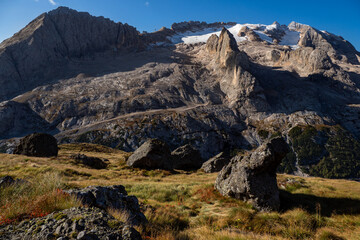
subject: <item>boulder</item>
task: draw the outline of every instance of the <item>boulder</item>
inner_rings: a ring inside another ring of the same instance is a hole
[[[81,201],[83,205],[91,207],[95,207],[100,208],[105,210],[108,209],[120,210],[122,212],[126,214],[126,223],[132,225],[138,226],[147,222],[146,218],[140,210],[138,199],[134,196],[128,196],[124,186],[120,185],[114,185],[105,187],[99,186],[90,186],[83,189],[78,189],[66,190],[65,192],[76,197]]]
[[[170,150],[167,144],[161,140],[155,139],[150,139],[143,144],[131,155],[127,161],[127,165],[133,167],[137,168],[154,169],[171,169],[171,158],[172,158]]]
[[[239,155],[231,159],[230,163],[221,170],[216,180],[215,187],[222,195],[232,197],[249,202],[256,208],[263,211],[278,210],[280,206],[279,192],[278,190],[276,178],[276,170],[281,161],[289,151],[288,145],[283,138],[279,137],[270,140],[266,142],[259,147],[252,153],[244,157]]]
[[[56,156],[58,155],[58,151],[57,140],[51,135],[43,133],[33,133],[21,139],[19,144],[14,151],[14,154],[19,154],[28,156],[43,157],[51,157]]]
[[[172,169],[189,170],[195,170],[200,168],[202,163],[203,163],[203,160],[199,151],[191,146],[190,144],[186,144],[186,145],[180,147],[176,149],[171,153],[172,159]]]
[[[70,158],[74,159],[76,163],[85,165],[91,168],[98,169],[104,169],[108,166],[107,165],[106,161],[109,161],[107,160],[103,160],[99,158],[93,157],[89,157],[83,154],[73,154],[75,155],[71,155]]]
[[[57,212],[52,213],[44,217],[21,221],[17,226],[9,225],[4,225],[0,226],[0,239],[37,239],[41,240],[52,239],[80,239],[84,240],[107,239],[136,240],[142,240],[141,235],[131,226],[113,217],[103,210],[97,208],[80,207],[76,208],[72,208]]]
[[[5,177],[1,177],[0,180],[0,188],[2,188],[10,185],[16,182],[15,181],[11,176],[3,176]]]
[[[207,173],[219,172],[220,170],[230,162],[230,158],[231,159],[229,154],[224,152],[222,152],[211,158],[207,161],[203,163],[201,169],[202,169]]]

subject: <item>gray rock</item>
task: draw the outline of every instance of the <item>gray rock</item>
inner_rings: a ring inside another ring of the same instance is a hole
[[[23,29],[12,37],[6,40],[0,44],[0,82],[1,86],[0,93],[0,101],[9,99],[15,95],[40,85],[58,76],[60,71],[55,71],[60,69],[65,70],[66,64],[70,62],[69,59],[90,56],[96,52],[111,51],[115,49],[128,48],[137,48],[141,46],[140,36],[136,29],[126,24],[116,23],[103,17],[94,17],[87,13],[77,11],[64,7],[60,7],[52,11],[42,14],[34,20]]]
[[[134,196],[128,196],[125,188],[121,185],[116,185],[107,187],[97,186],[90,186],[86,188],[82,189],[76,189],[64,191],[70,194],[75,196],[82,201],[83,204],[87,206],[96,207],[103,209],[112,209],[121,211],[127,214],[127,223],[133,225],[140,225],[146,223],[147,221],[144,215],[141,211],[139,206],[138,199]]]
[[[108,166],[107,165],[106,161],[109,162],[107,161],[109,160],[103,160],[99,158],[93,157],[89,157],[83,154],[74,154],[76,155],[71,155],[70,158],[74,159],[76,163],[85,165],[91,168],[98,169],[104,169]]]
[[[15,181],[11,176],[3,176],[5,177],[1,177],[0,180],[0,188],[2,188],[10,185],[16,182]]]
[[[33,219],[29,221],[24,221],[10,229],[9,226],[4,225],[0,226],[1,239],[19,239],[28,240],[37,239],[41,240],[56,239],[72,239],[95,240],[99,239],[124,240],[141,240],[141,236],[135,229],[123,222],[118,220],[111,216],[105,211],[98,208],[71,208],[59,212],[55,212],[41,218]],[[83,222],[83,229],[75,229],[72,227],[75,222],[79,222]]]
[[[158,139],[150,139],[143,144],[131,155],[127,161],[127,165],[137,168],[154,169],[171,169],[172,165],[171,160],[172,158],[170,150],[166,143]]]
[[[201,169],[202,169],[207,173],[219,172],[221,169],[229,163],[231,158],[229,154],[224,152],[222,152],[218,154],[202,164]]]
[[[202,163],[203,163],[203,160],[199,151],[191,146],[190,144],[186,144],[186,145],[180,147],[171,152],[172,160],[172,168],[174,169],[187,170],[195,170],[200,168]]]
[[[222,169],[216,180],[215,187],[222,195],[232,197],[249,202],[258,209],[266,211],[274,210],[278,210],[280,206],[279,192],[278,190],[276,178],[276,169],[289,150],[287,143],[281,138],[275,138],[266,142],[259,147],[252,153],[246,157],[238,156],[234,157],[229,164]]]
[[[123,227],[122,232],[122,236],[123,240],[140,240],[142,239],[140,234],[133,228],[127,225]]]
[[[19,144],[14,151],[14,154],[19,154],[28,156],[43,157],[51,157],[55,156],[55,158],[58,154],[58,150],[57,141],[52,135],[43,133],[33,133],[21,139],[21,140]]]

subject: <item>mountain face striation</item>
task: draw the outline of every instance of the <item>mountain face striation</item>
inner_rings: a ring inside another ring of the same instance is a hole
[[[199,150],[205,160],[228,148],[234,154],[240,149],[251,149],[276,136],[283,135],[292,149],[278,170],[301,175],[311,175],[331,177],[360,177],[360,120],[360,54],[350,43],[339,36],[306,25],[293,22],[286,26],[275,22],[271,25],[253,24],[189,22],[179,23],[152,33],[139,33],[134,27],[59,6],[56,10],[42,14],[13,36],[0,44],[0,135],[2,151],[10,151],[11,142],[16,138],[38,131],[54,134],[59,143],[76,142],[93,142],[129,151],[133,151],[150,138],[157,138],[167,142],[172,150],[187,143]]]

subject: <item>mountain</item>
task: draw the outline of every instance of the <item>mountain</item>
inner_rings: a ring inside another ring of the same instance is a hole
[[[226,149],[231,149],[233,154],[241,150],[250,150],[273,136],[284,135],[292,149],[279,170],[291,173],[331,177],[360,177],[360,157],[356,151],[359,147],[360,127],[359,117],[360,113],[360,53],[347,41],[341,37],[306,25],[293,22],[286,26],[275,22],[271,25],[255,24],[188,22],[176,23],[169,29],[165,27],[154,33],[139,33],[134,27],[59,6],[56,10],[41,15],[12,37],[0,43],[0,100],[0,137],[2,141],[1,149],[5,151],[11,146],[11,138],[20,137],[35,130],[55,134],[59,142],[94,142],[132,152],[148,138],[159,138],[166,141],[173,149],[188,142],[199,150],[204,158],[208,158]]]

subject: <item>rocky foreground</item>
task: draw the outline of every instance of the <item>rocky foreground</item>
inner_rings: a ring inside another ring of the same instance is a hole
[[[0,226],[0,239],[9,239],[13,240],[22,239],[39,239],[43,240],[52,239],[58,239],[62,240],[69,239],[90,240],[100,239],[113,240],[140,240],[142,239],[139,233],[132,227],[117,220],[105,211],[97,208],[72,208],[50,214],[45,217],[29,220],[25,220],[17,225]]]

